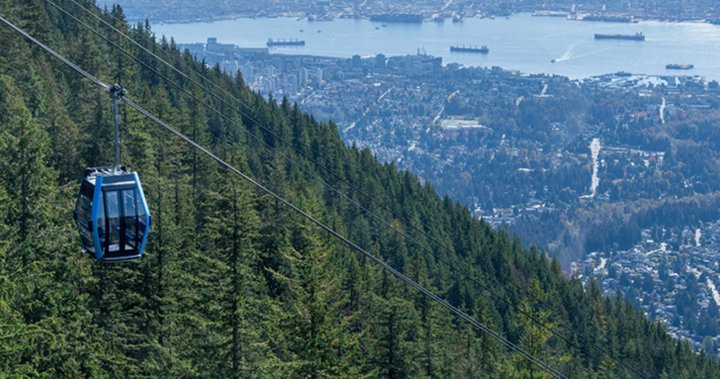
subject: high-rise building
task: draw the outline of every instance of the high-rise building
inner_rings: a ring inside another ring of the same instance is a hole
[[[309,83],[309,71],[305,68],[304,67],[299,70],[299,84],[302,88],[303,87],[307,86]]]
[[[323,71],[321,68],[317,68],[316,73],[316,75],[317,85],[320,86],[323,80]]]
[[[361,56],[356,54],[357,55],[353,55],[352,60],[352,68],[361,68],[362,64],[362,61]]]
[[[287,87],[289,93],[294,93],[298,92],[298,78],[295,74],[291,74],[286,77],[286,89]]]
[[[383,54],[377,54],[375,58],[375,67],[378,68],[385,68],[386,66],[386,56]]]

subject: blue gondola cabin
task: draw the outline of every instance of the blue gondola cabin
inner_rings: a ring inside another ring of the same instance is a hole
[[[128,173],[124,166],[104,168],[90,168],[86,170],[76,204],[75,217],[80,234],[83,250],[91,254],[99,261],[120,261],[138,259],[142,257],[150,227],[150,215],[139,178],[136,172]]]

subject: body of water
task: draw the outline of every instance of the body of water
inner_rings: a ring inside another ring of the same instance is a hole
[[[527,73],[543,73],[564,75],[573,78],[581,78],[623,71],[639,74],[699,75],[709,80],[720,80],[720,26],[700,23],[671,23],[650,21],[633,24],[571,21],[553,17],[534,17],[528,14],[520,14],[508,18],[486,19],[471,18],[457,24],[448,20],[443,23],[427,22],[416,24],[379,23],[366,20],[340,19],[329,22],[313,22],[291,18],[237,19],[212,22],[184,24],[158,24],[153,27],[157,34],[175,38],[177,43],[205,42],[208,37],[217,37],[221,43],[231,43],[243,47],[264,47],[267,39],[296,38],[307,41],[305,47],[271,48],[273,53],[347,57],[357,54],[367,56],[380,53],[390,56],[416,54],[419,50],[443,58],[444,63],[458,63],[468,66],[498,66]],[[638,32],[645,33],[646,41],[594,40],[594,33],[633,34]],[[467,53],[450,53],[449,46],[456,45],[488,45],[490,53],[486,55]],[[671,71],[664,68],[669,63],[692,64],[696,67],[688,71]]]

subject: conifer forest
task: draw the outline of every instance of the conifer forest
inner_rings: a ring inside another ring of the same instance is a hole
[[[122,162],[140,175],[152,219],[145,255],[138,261],[107,264],[82,251],[73,212],[84,169],[113,164],[113,113],[109,94],[5,24],[0,24],[0,326],[0,378],[548,378],[552,375],[500,340],[497,335],[568,378],[720,378],[720,363],[668,335],[663,325],[651,322],[620,295],[604,297],[595,281],[586,286],[564,275],[559,263],[536,248],[524,249],[518,238],[474,218],[466,207],[436,193],[432,186],[390,164],[379,163],[370,151],[344,145],[333,122],[319,122],[286,100],[266,99],[246,87],[241,75],[233,78],[179,50],[174,41],[156,36],[149,22],[130,26],[119,6],[102,11],[91,1],[79,1],[92,15],[70,0],[2,0],[0,15],[104,83],[120,83],[134,102],[313,217],[494,332],[479,329],[342,241],[125,104],[119,104]]]

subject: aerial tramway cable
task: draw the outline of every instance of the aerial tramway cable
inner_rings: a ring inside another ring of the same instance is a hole
[[[294,211],[318,226],[354,250],[362,254],[407,284],[411,286],[449,310],[457,316],[499,341],[545,371],[559,378],[566,378],[563,374],[508,340],[497,332],[476,320],[431,291],[413,280],[383,261],[378,257],[370,253],[352,241],[303,210],[243,172],[228,163],[194,141],[127,98],[122,99],[129,106],[145,116],[190,145],[199,150],[232,172]]]
[[[558,378],[568,379],[567,377],[540,359],[508,340],[500,334],[451,304],[433,292],[416,282],[344,236],[251,177],[214,154],[140,106],[126,97],[121,97],[123,102],[177,137],[205,154],[227,169],[240,177],[313,223],[354,250],[362,254],[396,277],[447,309],[459,318],[464,320],[476,328],[484,332],[544,371]],[[37,45],[108,92],[111,87],[71,62],[63,56],[44,44],[13,24],[2,16],[0,16],[1,21]]]
[[[165,65],[188,81],[224,104],[229,106],[316,166],[331,175],[354,191],[400,220],[409,228],[421,234],[446,252],[452,251],[441,242],[400,215],[389,206],[364,192],[336,173],[287,141],[246,112],[228,103],[225,99],[197,81],[102,18],[74,0],[69,0],[101,23]],[[454,269],[465,273],[466,278],[487,292],[496,299],[502,302],[580,352],[589,354],[589,350],[541,321],[535,316],[521,308],[477,278],[465,268],[461,268],[457,265],[436,253],[432,249],[393,225],[329,183],[318,174],[309,172],[304,166],[298,165],[303,171],[318,178],[324,186],[350,202],[368,215],[440,261]],[[275,149],[262,138],[252,133],[242,125],[238,125],[235,120],[215,108],[135,56],[107,37],[103,35],[51,0],[45,0],[51,5],[102,39],[194,100],[227,121],[239,127],[251,137],[263,144],[270,150]],[[562,322],[561,327],[589,344],[594,349],[604,354],[620,365],[633,372],[640,377],[647,377],[641,371],[618,358],[611,352],[580,332]],[[190,68],[192,72],[217,89],[247,108],[253,109],[236,96],[209,80],[202,74]],[[531,302],[531,307],[537,311],[542,310],[538,304]],[[291,159],[282,153],[278,152],[284,159]],[[420,221],[425,228],[430,228],[427,224]]]
[[[192,84],[201,89],[214,98],[236,111],[282,143],[313,164],[347,186],[355,192],[361,195],[369,201],[406,223],[408,227],[412,228],[437,244],[443,244],[410,223],[402,216],[397,213],[389,204],[382,202],[358,188],[325,165],[307,154],[279,135],[270,128],[259,121],[249,113],[231,104],[223,97],[212,91],[196,80],[135,40],[122,31],[79,3],[75,0],[68,0],[96,19],[102,24],[127,40],[141,50],[150,55]],[[67,15],[102,39],[125,52],[129,57],[180,89],[184,90],[158,71],[130,54],[116,43],[105,37],[51,0],[45,0],[51,5]],[[201,73],[189,67],[192,72],[228,97],[234,100],[252,112],[253,107],[225,89],[212,82]],[[198,101],[212,111],[219,112],[206,103]],[[427,223],[420,221],[425,228],[430,228]]]

